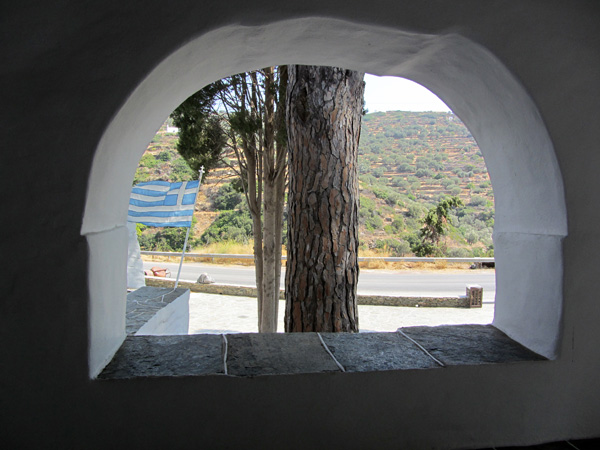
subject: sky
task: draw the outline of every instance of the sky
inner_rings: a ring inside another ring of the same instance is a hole
[[[365,106],[369,112],[398,110],[405,111],[450,111],[450,109],[433,93],[424,87],[409,80],[396,77],[381,77],[369,74],[365,74]]]

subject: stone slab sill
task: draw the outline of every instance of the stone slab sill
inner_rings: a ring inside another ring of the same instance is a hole
[[[284,333],[262,334],[255,333],[160,336],[128,336],[114,358],[98,377],[103,380],[156,377],[223,376],[248,377],[310,373],[357,372],[426,369],[442,369],[449,366],[512,363],[546,360],[545,358],[525,348],[491,325],[459,325],[461,326],[407,327],[386,333]]]

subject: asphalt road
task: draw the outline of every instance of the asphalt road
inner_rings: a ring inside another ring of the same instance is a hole
[[[473,284],[483,286],[483,298],[485,302],[493,302],[495,298],[495,271],[490,269],[472,270],[427,271],[411,270],[396,271],[392,270],[377,270],[361,269],[359,277],[358,292],[362,294],[367,294],[417,296],[451,296],[464,295],[466,284]],[[217,284],[225,284],[255,287],[255,275],[253,266],[249,267],[234,265],[219,265],[196,263],[184,263],[181,276],[182,280],[196,281],[200,274],[205,273],[209,274]],[[176,277],[179,264],[162,262],[150,262],[144,261],[144,269],[156,266],[170,269],[172,279]],[[282,287],[284,282],[284,268],[282,274]]]

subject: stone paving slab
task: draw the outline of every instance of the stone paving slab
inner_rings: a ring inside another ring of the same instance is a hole
[[[441,368],[434,361],[412,342],[396,332],[390,333],[321,333],[323,340],[334,356],[348,372],[357,372],[391,370],[422,369]]]
[[[134,291],[128,293],[126,307],[126,331],[127,335],[133,335],[159,311],[185,293],[187,289],[181,288],[176,289],[144,286]]]
[[[113,359],[99,376],[100,379],[119,379],[139,377],[158,377],[191,376],[214,374],[224,374],[223,353],[223,345],[224,341],[221,335],[184,335],[180,336],[129,336],[118,351]]]
[[[227,335],[228,345],[228,355],[227,360],[228,374],[238,376],[256,376],[261,375],[329,372],[339,372],[340,370],[331,357],[323,347],[317,333],[290,333],[282,334],[270,333],[268,334],[237,334]]]
[[[494,304],[484,304],[482,308],[432,308],[359,305],[360,331],[365,332],[381,331],[386,332],[394,332],[400,327],[419,325],[425,325],[429,326],[459,324],[490,324],[494,314]],[[191,293],[190,298],[190,317],[189,334],[206,333],[239,333],[258,332],[258,321],[256,299],[252,298]],[[284,330],[284,319],[285,303],[280,300],[278,323],[278,330]]]
[[[426,327],[422,326],[401,328],[399,330],[420,344],[434,357],[447,365],[472,365],[492,363],[504,363],[545,360],[545,358],[529,350],[511,339],[498,329],[490,325],[461,325],[457,326],[448,326]]]

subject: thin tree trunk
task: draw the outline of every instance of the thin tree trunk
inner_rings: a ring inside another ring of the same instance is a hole
[[[264,284],[260,326],[260,332],[276,332],[279,300],[281,261],[281,245],[284,192],[287,158],[286,147],[279,145],[277,138],[278,119],[281,114],[275,111],[276,86],[274,68],[266,68],[264,72],[265,91],[264,114],[264,164],[263,168],[264,194],[263,212],[264,216],[263,229],[263,247],[264,255],[263,280]],[[287,81],[280,79],[280,83]]]
[[[364,89],[363,74],[338,68],[307,66],[289,66],[289,73],[287,119],[289,163],[288,226],[288,252],[286,276],[286,300],[285,331],[358,331],[356,296],[359,269],[357,257],[358,245],[358,186],[357,159]]]
[[[276,245],[275,241],[276,235],[275,227],[276,221],[274,216],[275,212],[273,202],[275,195],[272,183],[265,183],[264,196],[263,247],[264,245],[263,282],[263,300],[261,312],[260,332],[276,332],[276,320],[274,320],[276,313],[276,303],[278,300],[275,296],[275,265],[277,264],[275,260]]]
[[[247,188],[247,198],[249,210],[252,219],[253,227],[253,241],[255,268],[255,274],[257,290],[258,323],[259,333],[261,330],[261,322],[264,292],[263,279],[263,260],[262,220],[261,213],[262,189],[262,169],[261,158],[257,148],[256,137],[242,133],[242,147],[246,163],[248,187]],[[249,93],[246,79],[242,83],[241,106],[241,111],[248,111],[251,116],[257,114],[257,105],[255,89],[256,83],[255,84],[256,75],[250,77],[253,82]],[[247,103],[248,98],[249,106]]]
[[[273,180],[275,149],[274,115],[273,68],[266,68],[264,72],[264,87],[265,93],[263,122],[264,126],[263,179],[264,183],[263,224],[263,299],[259,332],[276,332],[276,322],[272,319],[275,308],[274,287],[275,263],[274,259],[275,249],[274,229],[275,223],[275,215],[274,201],[276,201]]]
[[[276,172],[274,177],[275,195],[275,218],[274,235],[276,244],[274,257],[277,262],[275,266],[275,296],[276,300],[274,313],[275,329],[277,328],[280,290],[282,248],[283,217],[287,176],[288,159],[287,142],[286,115],[286,105],[288,78],[288,67],[284,65],[278,67],[278,91],[277,109],[274,122],[275,131],[276,159]]]
[[[285,96],[287,84],[287,66],[276,68],[270,67],[265,69],[232,76],[228,86],[220,91],[220,99],[225,108],[229,125],[229,143],[238,161],[245,194],[252,221],[257,292],[258,326],[259,332],[275,332],[277,328],[277,319],[281,269],[281,248],[282,222],[285,182],[287,174],[287,140],[285,136]]]
[[[262,227],[262,222],[260,204],[258,200],[259,196],[257,191],[256,168],[256,162],[253,155],[247,154],[248,180],[248,197],[249,209],[253,225],[253,243],[255,267],[255,274],[257,290],[258,322],[259,332],[261,331],[261,320],[264,294],[263,275],[263,263],[264,259],[263,252]]]
[[[275,321],[275,331],[277,331],[277,325],[279,306],[281,271],[282,245],[283,217],[283,213],[285,186],[286,171],[284,171],[277,177],[275,188],[276,208],[275,217],[274,234],[275,244],[276,242],[274,259],[278,262],[275,266],[275,274],[274,276],[276,281],[274,286],[275,290],[275,299],[273,317]],[[285,164],[287,167],[287,156]],[[283,153],[288,152],[285,149]]]

